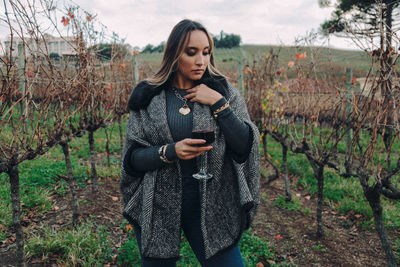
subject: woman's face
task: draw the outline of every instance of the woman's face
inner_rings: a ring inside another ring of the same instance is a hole
[[[193,87],[194,80],[199,80],[203,75],[209,63],[210,59],[210,45],[207,36],[203,31],[199,30],[195,30],[189,33],[189,41],[178,61],[178,67],[176,79],[176,84],[178,87],[187,89]]]

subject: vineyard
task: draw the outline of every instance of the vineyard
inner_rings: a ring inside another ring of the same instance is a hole
[[[254,224],[242,237],[240,247],[246,266],[397,266],[400,262],[400,96],[399,73],[395,63],[400,55],[395,52],[386,53],[384,47],[375,51],[343,51],[314,46],[310,35],[294,47],[265,46],[243,46],[239,48],[215,50],[216,66],[243,95],[252,119],[261,133],[260,143],[262,163],[261,202]],[[4,2],[5,13],[0,16],[1,22],[9,28],[9,40],[1,46],[0,67],[1,82],[0,93],[0,266],[47,266],[140,266],[139,252],[132,227],[122,216],[122,205],[118,186],[125,129],[128,118],[127,102],[135,84],[154,73],[162,60],[162,53],[143,54],[131,48],[93,15],[76,6],[56,6],[50,1],[9,0]],[[199,266],[186,240],[182,237],[180,266]],[[69,49],[58,57],[52,53],[55,38]],[[108,44],[109,56],[104,56],[104,44]],[[394,34],[390,39],[398,45],[399,41]]]

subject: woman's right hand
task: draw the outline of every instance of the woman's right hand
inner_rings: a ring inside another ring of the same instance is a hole
[[[193,146],[196,145],[200,145],[206,143],[206,140],[202,139],[195,139],[187,138],[180,141],[175,144],[175,150],[177,155],[179,159],[185,160],[189,160],[194,158],[197,157],[203,153],[212,149],[212,146],[208,145],[209,146]]]

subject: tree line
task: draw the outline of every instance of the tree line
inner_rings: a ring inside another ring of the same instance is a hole
[[[212,39],[215,47],[218,48],[230,48],[239,47],[239,46],[241,42],[241,36],[236,34],[228,34],[222,31],[221,31],[219,35],[212,35]],[[143,48],[141,52],[144,53],[162,53],[164,50],[165,45],[165,41],[164,41],[159,44],[159,45],[155,46],[151,44],[148,44],[144,47]]]

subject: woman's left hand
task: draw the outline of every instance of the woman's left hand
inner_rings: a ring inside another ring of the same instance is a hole
[[[190,102],[198,102],[202,104],[211,106],[212,105],[222,98],[222,95],[216,91],[210,88],[206,85],[205,84],[201,84],[185,91],[189,92],[190,93],[185,96],[186,99],[190,100]]]

